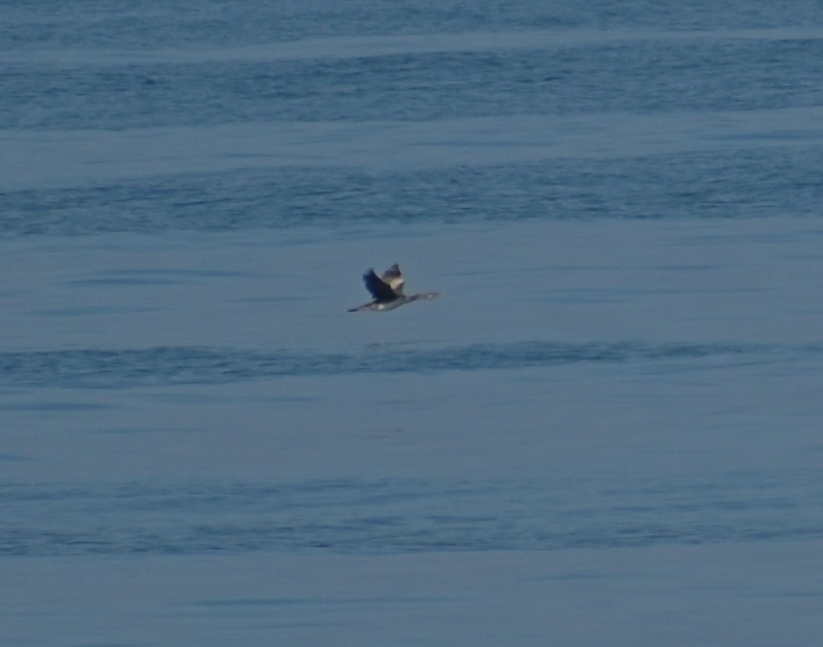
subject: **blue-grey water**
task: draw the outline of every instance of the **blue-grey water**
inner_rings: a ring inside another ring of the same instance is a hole
[[[533,644],[810,645],[823,633],[823,219],[823,5],[812,2],[374,2],[45,2],[0,4],[0,500],[0,613],[9,645]],[[442,298],[386,313],[347,313],[368,299],[359,277],[399,262],[409,291],[442,290]]]

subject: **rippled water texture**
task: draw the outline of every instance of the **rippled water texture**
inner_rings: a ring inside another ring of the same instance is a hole
[[[0,512],[0,622],[8,645],[335,645],[813,645],[822,633],[823,305],[823,175],[823,4],[765,2],[290,2],[98,2],[3,3],[0,25]],[[360,276],[396,262],[405,270],[408,292],[439,291],[444,297],[383,313],[347,313],[368,298]]]

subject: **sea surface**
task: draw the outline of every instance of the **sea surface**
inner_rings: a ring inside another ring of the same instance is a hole
[[[524,2],[429,0],[131,2],[0,2],[0,530],[0,642],[11,647],[350,645],[637,645],[814,646],[823,630],[823,3],[794,0]],[[406,274],[407,292],[441,291],[443,296],[386,313],[347,313],[368,299],[360,276],[397,262]]]

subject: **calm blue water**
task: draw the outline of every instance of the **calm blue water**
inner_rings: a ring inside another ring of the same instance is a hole
[[[3,3],[0,25],[0,331],[0,554],[6,559],[140,558],[334,553],[374,556],[453,552],[619,550],[808,541],[823,539],[823,305],[823,84],[823,4],[727,1],[695,3],[623,2],[239,2]],[[347,314],[366,299],[360,274],[396,262],[405,269],[410,290],[442,290],[445,297],[385,314]]]

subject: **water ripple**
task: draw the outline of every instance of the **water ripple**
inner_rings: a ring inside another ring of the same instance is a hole
[[[0,500],[8,514],[0,525],[0,555],[132,554],[194,554],[214,552],[273,552],[318,549],[362,553],[479,550],[551,550],[581,547],[613,547],[759,540],[823,536],[822,520],[808,511],[815,506],[796,506],[796,500],[820,501],[823,496],[817,474],[795,471],[771,473],[742,473],[685,482],[621,482],[619,487],[598,480],[554,481],[441,481],[389,479],[375,480],[347,479],[274,483],[230,482],[193,482],[174,484],[0,484]]]
[[[371,346],[359,352],[346,353],[299,352],[289,350],[261,351],[197,347],[164,347],[114,350],[84,349],[0,353],[0,384],[20,386],[67,386],[91,388],[119,388],[147,385],[218,383],[291,376],[340,375],[363,373],[437,373],[447,371],[506,370],[584,363],[638,363],[652,365],[668,363],[702,363],[708,366],[735,364],[767,363],[820,354],[823,348],[817,346],[787,347],[767,345],[719,343],[713,344],[676,343],[655,345],[631,342],[575,344],[545,341],[531,341],[413,349],[391,346]]]
[[[552,220],[716,219],[798,215],[818,216],[823,190],[815,171],[823,165],[821,146],[758,147],[753,147],[629,157],[617,165],[611,160],[565,157],[534,162],[476,165],[407,172],[370,171],[332,167],[222,170],[216,173],[157,174],[155,167],[151,176],[106,182],[96,177],[90,185],[56,188],[45,187],[0,191],[0,235],[84,235],[114,232],[214,231],[338,226],[342,222],[365,226],[389,223],[449,223]],[[591,131],[597,133],[610,125],[605,122]]]

